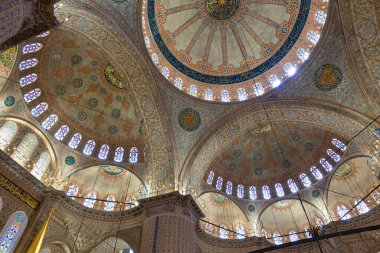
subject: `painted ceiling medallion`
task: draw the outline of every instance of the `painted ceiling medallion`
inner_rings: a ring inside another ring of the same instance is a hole
[[[340,68],[333,64],[325,64],[321,66],[320,66],[316,72],[315,75],[315,84],[317,88],[321,90],[326,91],[332,90],[339,86],[340,83],[342,82],[343,76],[342,70]]]
[[[194,131],[198,129],[201,123],[201,119],[199,113],[193,109],[191,108],[184,108],[180,113],[178,119],[180,125],[184,130],[189,131]]]
[[[205,7],[207,11],[208,14],[213,18],[217,20],[226,20],[233,16],[237,11],[240,5],[240,0],[205,0]]]
[[[115,176],[118,175],[124,171],[124,169],[120,167],[105,165],[101,165],[100,167],[103,171],[104,172],[109,175],[111,176]]]

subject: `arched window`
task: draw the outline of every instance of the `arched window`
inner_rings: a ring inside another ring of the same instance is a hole
[[[24,95],[24,99],[26,103],[29,103],[37,98],[41,95],[41,90],[39,88],[35,88]]]
[[[175,77],[174,83],[175,81],[175,85],[178,89],[182,89],[183,85],[183,83],[182,79],[177,77],[176,79]]]
[[[27,218],[24,212],[20,211],[18,211],[13,214],[4,228],[1,235],[0,240],[0,252],[9,253],[13,252],[18,242],[22,235],[27,223]]]
[[[301,62],[305,62],[309,57],[310,55],[305,49],[301,48],[297,50],[297,55],[301,61]]]
[[[47,110],[48,106],[49,105],[45,102],[42,102],[31,110],[31,114],[35,117],[37,117],[41,115],[41,114]]]
[[[168,68],[167,67],[163,67],[161,72],[162,74],[165,78],[169,78],[170,74],[170,72]]]
[[[205,223],[205,231],[206,233],[211,235],[213,231],[213,227],[214,228],[212,224],[208,223]]]
[[[232,189],[233,185],[232,187],[232,182],[228,181],[227,180],[226,189],[226,193],[230,195],[232,194]]]
[[[46,248],[42,249],[40,253],[51,253],[50,249]]]
[[[337,212],[339,216],[342,220],[347,220],[351,218],[351,216],[348,212],[348,210],[346,206],[342,204],[339,204],[337,208]]]
[[[21,142],[17,147],[15,151],[12,153],[11,157],[22,166],[26,165],[25,164],[30,158],[37,147],[38,145],[38,141],[37,137],[33,134],[29,133],[24,136],[24,137]]]
[[[308,31],[307,37],[310,42],[315,45],[318,43],[320,36],[319,34],[314,31],[310,31],[309,33]]]
[[[306,238],[312,238],[312,233],[311,235],[310,228],[307,226],[306,225],[305,230],[304,228]]]
[[[100,149],[99,151],[98,158],[103,160],[107,159],[107,158],[109,151],[110,148],[109,147],[107,144],[103,144]]]
[[[132,147],[130,151],[129,160],[130,163],[137,163],[138,159],[138,149],[136,147]]]
[[[294,180],[293,179],[289,179],[287,183],[288,183],[289,188],[292,193],[296,193],[298,190],[298,188]]]
[[[69,147],[73,149],[76,149],[81,141],[82,139],[82,135],[79,133],[77,133],[73,135],[69,143],[68,144]]]
[[[89,140],[86,144],[83,150],[83,152],[85,155],[89,155],[89,157],[92,153],[94,149],[96,144],[94,140]]]
[[[41,180],[41,179],[46,172],[51,162],[51,158],[48,152],[43,152],[39,157],[39,158],[30,173],[38,179]]]
[[[268,236],[267,231],[264,229],[262,229],[261,236],[267,238]]]
[[[333,145],[340,149],[340,150],[344,152],[347,148],[347,146],[342,142],[336,139],[332,139],[332,141]]]
[[[245,237],[245,231],[243,226],[239,224],[240,225],[237,225],[236,229],[237,235],[237,239],[244,239]]]
[[[321,228],[324,224],[322,220],[318,218],[316,218],[316,222],[317,226]]]
[[[23,54],[33,53],[38,51],[43,48],[41,43],[31,43],[33,44],[28,44],[23,47]]]
[[[280,237],[281,235],[277,232],[276,231],[273,235],[274,242],[277,246],[278,245],[282,244],[282,237]]]
[[[306,188],[310,186],[311,184],[311,182],[309,178],[305,173],[301,173],[300,176],[301,181],[304,187]]]
[[[368,206],[367,205],[364,201],[363,199],[363,201],[359,199],[356,199],[355,201],[356,209],[358,210],[359,214],[364,214],[368,212],[369,210]]]
[[[282,185],[280,183],[276,183],[275,185],[275,189],[278,197],[283,197],[285,195]]]
[[[317,21],[321,24],[325,24],[326,18],[327,18],[327,14],[325,12],[321,11],[317,11],[316,14],[315,18],[316,18]]]
[[[190,95],[195,96],[197,96],[197,86],[195,85],[190,85],[189,91]]]
[[[293,64],[289,63],[286,63],[284,66],[284,70],[285,74],[289,77],[294,75],[295,74],[297,69],[296,68]]]
[[[158,64],[159,61],[158,56],[156,53],[153,53],[151,56],[152,60],[154,64]]]
[[[271,195],[269,187],[266,185],[265,184],[262,188],[263,195],[264,199],[270,199],[271,197]]]
[[[225,226],[221,226],[219,230],[220,238],[223,239],[227,239],[228,237],[228,231],[227,231]]]
[[[222,90],[221,93],[221,100],[224,102],[229,102],[230,100],[229,92],[226,90]]]
[[[316,180],[319,180],[323,178],[323,176],[319,170],[319,169],[314,166],[310,168],[311,173],[312,173]]]
[[[62,141],[66,135],[67,135],[69,131],[69,127],[66,125],[62,125],[64,126],[61,126],[55,134],[54,136],[57,140]]]
[[[332,170],[332,166],[326,159],[322,158],[321,157],[320,162],[324,169],[328,172]]]
[[[371,194],[371,196],[377,204],[380,204],[380,194],[378,190],[374,190]]]
[[[252,200],[256,200],[257,198],[256,188],[254,186],[250,186],[249,191],[250,199]]]
[[[21,78],[19,82],[20,82],[20,86],[23,87],[24,87],[36,81],[37,79],[37,74],[33,73],[31,74],[30,74]]]
[[[13,140],[17,134],[18,130],[18,128],[17,124],[11,121],[7,121],[1,126],[0,131],[0,148],[3,150],[5,150],[6,146],[8,146]]]
[[[108,196],[106,200],[108,201],[106,202],[105,203],[104,210],[107,211],[113,211],[115,206],[115,199],[114,197],[110,195],[111,196]]]
[[[327,153],[335,162],[339,162],[339,161],[341,158],[337,153],[330,149],[329,150],[328,148]]]
[[[205,90],[204,98],[207,100],[212,101],[213,99],[213,94],[212,90],[208,89]]]
[[[281,83],[281,82],[277,75],[273,74],[270,76],[269,77],[269,82],[273,88],[274,88],[278,87]]]
[[[260,96],[264,94],[264,90],[261,84],[259,83],[255,83],[253,87],[254,91],[256,95],[256,96]]]
[[[243,88],[239,88],[237,91],[237,93],[239,101],[243,101],[247,99],[248,97],[245,89]]]
[[[219,176],[217,179],[216,185],[216,189],[221,190],[223,182],[223,178]]]
[[[123,147],[120,147],[116,148],[114,156],[114,161],[117,162],[122,162],[123,160],[124,153],[124,149]]]
[[[144,40],[147,48],[150,48],[150,41],[148,37],[144,37]]]
[[[22,61],[19,65],[19,69],[20,71],[31,68],[37,65],[38,64],[38,60],[36,58],[32,58],[27,60]]]
[[[46,31],[37,36],[35,37],[40,38],[45,37],[49,35],[50,33],[50,31]]]
[[[42,127],[47,130],[49,130],[56,122],[57,124],[58,119],[57,115],[53,114],[49,116],[42,122]]]
[[[90,192],[85,198],[85,200],[83,204],[84,206],[89,208],[93,208],[95,204],[97,195],[96,194],[95,192]]]
[[[207,184],[211,185],[213,181],[214,176],[214,172],[212,171],[210,171],[210,172],[207,179]]]
[[[289,234],[289,238],[291,242],[294,242],[299,240],[298,235],[299,234],[297,234],[293,231],[292,230]]]
[[[66,193],[66,195],[70,197],[74,197],[78,194],[79,188],[78,186],[74,184],[75,185],[71,185],[68,189]]]
[[[239,198],[243,198],[244,196],[244,189],[243,185],[239,184],[237,188],[237,195]]]

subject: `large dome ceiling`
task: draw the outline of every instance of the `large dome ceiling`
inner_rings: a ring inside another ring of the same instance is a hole
[[[153,0],[144,0],[143,9],[143,28],[146,46],[154,62],[162,74],[172,82],[176,87],[185,91],[191,95],[211,100],[227,102],[237,100],[241,100],[260,95],[279,86],[286,78],[295,74],[298,65],[305,61],[318,40],[326,17],[327,1],[315,0],[289,0],[285,1],[267,0],[201,0],[193,1],[189,0],[177,1]]]

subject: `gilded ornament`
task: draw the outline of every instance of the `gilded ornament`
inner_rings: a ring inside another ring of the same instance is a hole
[[[314,82],[317,88],[321,90],[326,91],[332,90],[339,86],[340,83],[342,82],[343,76],[342,70],[340,68],[333,64],[325,64],[321,66],[320,66],[316,72],[315,73],[315,77]]]
[[[182,128],[187,131],[194,131],[198,129],[201,123],[201,119],[199,113],[193,109],[191,108],[186,108],[182,110],[179,115],[178,118],[179,123]]]
[[[124,89],[126,89],[127,85],[124,83],[118,80],[115,76],[115,69],[111,64],[107,64],[104,69],[104,75],[107,81],[113,86],[117,88]]]
[[[213,18],[217,20],[226,20],[230,18],[235,15],[239,8],[240,4],[240,0],[205,0],[205,6],[208,14]]]
[[[14,62],[17,50],[17,46],[14,46],[4,51],[0,52],[0,60],[1,64],[5,67],[11,67],[11,66],[13,63]]]

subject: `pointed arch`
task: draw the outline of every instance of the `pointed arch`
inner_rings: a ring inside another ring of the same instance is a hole
[[[1,252],[13,252],[16,246],[24,231],[28,221],[26,214],[22,211],[16,211],[11,217],[8,221],[1,234],[0,241],[0,248]]]

